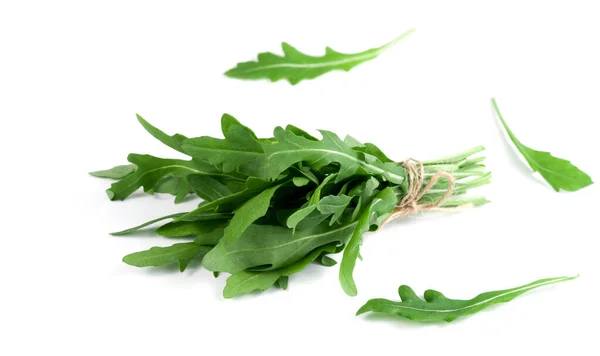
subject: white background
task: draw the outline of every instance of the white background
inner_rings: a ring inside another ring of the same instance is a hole
[[[0,354],[127,355],[242,354],[246,355],[369,354],[460,354],[464,355],[553,354],[598,355],[598,279],[598,184],[575,193],[556,193],[532,174],[504,138],[491,111],[490,98],[494,95],[513,130],[525,145],[566,158],[598,180],[600,69],[598,9],[592,1],[361,2],[304,0],[295,2],[235,1],[38,1],[3,1],[0,5],[0,107],[2,167],[2,241],[0,311]],[[190,135],[219,135],[219,116],[227,111],[266,137],[274,126],[292,123],[311,130],[323,128],[379,144],[389,156],[401,160],[410,157],[430,159],[483,143],[494,183],[473,193],[484,194],[493,202],[485,207],[453,214],[427,214],[397,222],[379,232],[367,235],[355,274],[360,295],[347,298],[338,284],[338,269],[313,266],[291,278],[288,291],[275,290],[225,301],[221,296],[225,275],[216,280],[196,263],[182,274],[174,269],[136,269],[120,262],[124,254],[172,242],[148,232],[137,236],[113,237],[107,234],[168,213],[189,210],[198,202],[174,206],[171,197],[136,195],[124,202],[109,202],[104,192],[110,182],[88,176],[87,172],[125,163],[128,152],[178,157],[144,132],[135,119],[136,112],[166,132]],[[354,312],[370,297],[397,299],[397,286],[408,283],[420,294],[431,287],[453,298],[470,298],[481,292],[512,287],[540,278],[581,273],[579,280],[541,289],[451,324],[418,324],[397,318],[355,317]],[[373,60],[346,72],[334,72],[293,87],[286,82],[238,81],[221,75],[238,62],[254,59],[259,51],[280,51],[280,42],[286,41],[308,54],[321,55],[326,45],[348,54],[379,46],[413,27],[418,31]]]

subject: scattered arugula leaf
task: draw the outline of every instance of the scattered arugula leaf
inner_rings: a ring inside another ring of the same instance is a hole
[[[465,300],[449,299],[439,292],[434,290],[427,290],[424,294],[424,300],[418,297],[411,288],[405,285],[400,286],[398,290],[401,300],[400,302],[391,301],[386,299],[371,299],[357,311],[357,315],[369,312],[392,314],[397,315],[411,320],[428,322],[437,321],[442,321],[451,322],[457,318],[478,312],[494,304],[507,302],[524,293],[536,288],[575,279],[579,276],[573,277],[559,277],[543,279],[521,286],[510,289],[496,291],[483,293],[470,300]]]
[[[534,172],[538,172],[551,186],[557,192],[561,189],[567,191],[576,191],[593,184],[591,177],[572,164],[570,161],[552,156],[549,152],[538,151],[530,148],[521,143],[510,129],[500,113],[496,100],[492,97],[492,102],[495,112],[511,140],[530,166]]]
[[[258,54],[258,60],[254,61],[238,63],[236,67],[229,70],[225,73],[226,76],[239,79],[263,79],[267,78],[273,82],[282,79],[286,79],[290,84],[294,85],[303,80],[313,79],[333,70],[342,70],[347,71],[359,64],[373,59],[386,50],[410,34],[414,32],[413,28],[385,45],[362,52],[354,54],[344,54],[327,47],[324,56],[318,57],[310,56],[302,53],[287,43],[282,42],[283,57],[269,52]]]
[[[137,170],[137,166],[132,164],[128,165],[119,165],[107,170],[101,170],[88,173],[93,176],[101,178],[105,178],[117,180],[122,179],[133,173]]]

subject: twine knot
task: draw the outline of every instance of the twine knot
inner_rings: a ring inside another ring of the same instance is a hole
[[[399,217],[411,215],[420,211],[437,209],[451,194],[455,184],[455,178],[448,172],[438,172],[433,175],[427,184],[423,187],[425,180],[425,176],[424,165],[419,161],[411,158],[406,160],[402,163],[407,172],[407,192],[395,208],[390,216],[384,221],[382,225]],[[448,181],[448,186],[444,194],[437,201],[426,204],[420,204],[419,201],[442,177]]]

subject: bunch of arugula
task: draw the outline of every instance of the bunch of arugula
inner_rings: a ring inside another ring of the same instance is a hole
[[[334,133],[322,130],[320,140],[295,126],[276,127],[272,138],[260,138],[230,115],[225,114],[221,120],[223,139],[204,136],[191,139],[179,134],[169,136],[138,116],[140,123],[152,136],[173,149],[190,156],[189,160],[160,158],[148,155],[130,154],[127,160],[132,164],[90,173],[98,177],[117,179],[106,192],[111,200],[123,200],[142,187],[146,193],[170,193],[178,203],[192,193],[202,199],[197,208],[189,212],[165,216],[113,235],[124,235],[161,221],[169,220],[155,231],[162,236],[187,238],[191,241],[134,253],[122,258],[125,263],[138,267],[157,266],[177,262],[182,272],[191,260],[201,258],[203,266],[216,274],[220,272],[230,273],[223,295],[228,298],[257,290],[265,290],[274,285],[286,289],[289,276],[300,271],[313,261],[328,267],[337,263],[329,256],[343,251],[338,279],[344,291],[352,296],[357,294],[353,273],[365,232],[377,230],[408,191],[407,171],[402,164],[392,160],[373,144],[360,142],[348,135],[343,141]],[[488,202],[483,197],[463,197],[467,190],[489,183],[491,175],[482,163],[484,157],[471,157],[485,149],[480,146],[461,153],[430,161],[424,161],[424,186],[436,172],[450,172],[456,181],[451,187],[447,181],[439,181],[419,199],[419,203],[437,202],[450,187],[453,195],[441,203],[440,208],[453,208],[466,205],[477,206]]]

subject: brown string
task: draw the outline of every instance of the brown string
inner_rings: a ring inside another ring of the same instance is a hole
[[[428,183],[422,188],[425,178],[424,165],[419,161],[411,158],[402,163],[407,172],[408,188],[406,194],[395,208],[390,216],[383,222],[382,226],[387,223],[397,218],[404,216],[411,215],[417,212],[427,210],[433,210],[439,207],[448,197],[452,195],[452,191],[455,184],[455,179],[449,172],[439,172],[433,175]],[[435,202],[427,204],[419,204],[419,200],[442,178],[448,179],[448,188],[442,197]]]

